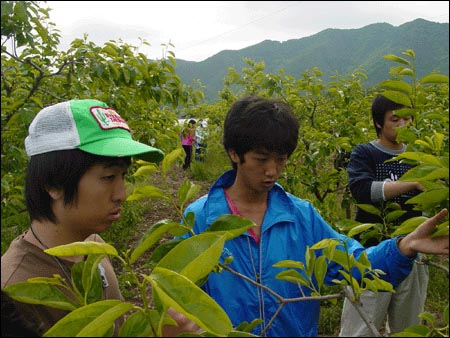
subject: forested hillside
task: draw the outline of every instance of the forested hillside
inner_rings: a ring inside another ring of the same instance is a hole
[[[206,99],[211,102],[217,99],[217,92],[222,88],[229,66],[239,70],[245,65],[244,58],[249,58],[257,62],[261,61],[265,62],[267,72],[276,73],[282,69],[288,74],[298,78],[304,71],[317,67],[324,73],[324,80],[337,73],[344,76],[360,68],[364,70],[368,77],[366,86],[370,87],[387,78],[386,69],[390,68],[388,61],[382,58],[384,54],[398,54],[407,49],[415,50],[418,67],[415,72],[420,77],[435,70],[445,75],[449,75],[449,24],[432,22],[421,19],[417,19],[397,27],[387,23],[379,23],[366,26],[359,29],[328,29],[308,37],[281,42],[267,40],[255,45],[239,50],[225,50],[201,62],[177,60],[176,72],[184,82],[189,84],[197,78],[206,87],[205,92]]]

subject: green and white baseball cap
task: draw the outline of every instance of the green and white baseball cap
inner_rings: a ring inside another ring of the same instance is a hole
[[[65,101],[42,109],[36,116],[29,127],[29,134],[25,139],[25,148],[28,156],[61,150],[78,149],[96,155],[115,157],[137,156],[147,161],[158,162],[163,159],[164,153],[160,150],[151,146],[133,140],[127,123],[115,110],[103,102],[91,99]]]

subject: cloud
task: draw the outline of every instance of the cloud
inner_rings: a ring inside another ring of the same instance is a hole
[[[201,61],[223,50],[230,49],[241,49],[258,43],[265,40],[283,41],[310,36],[329,28],[354,29],[381,22],[386,22],[395,26],[420,18],[440,22],[448,22],[448,1],[359,1],[276,1],[143,1],[111,2],[88,1],[47,1],[48,6],[54,9],[50,13],[50,18],[62,32],[62,43],[60,48],[67,49],[70,42],[74,39],[83,37],[83,33],[87,33],[89,39],[100,45],[109,40],[122,40],[139,47],[139,38],[147,40],[152,46],[139,51],[148,54],[150,58],[161,58],[163,49],[160,44],[172,43],[176,57],[186,60]]]

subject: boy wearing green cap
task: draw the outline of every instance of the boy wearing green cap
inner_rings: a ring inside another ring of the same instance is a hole
[[[70,282],[71,267],[84,257],[60,257],[47,255],[43,250],[56,246],[84,240],[104,242],[98,234],[108,229],[114,221],[119,220],[123,203],[126,199],[125,178],[132,156],[139,156],[149,161],[158,162],[165,156],[160,150],[133,140],[128,125],[113,108],[100,101],[87,99],[63,102],[42,109],[33,120],[29,128],[29,134],[25,140],[25,147],[29,160],[25,182],[25,196],[27,210],[30,216],[30,229],[12,241],[9,248],[1,258],[1,287],[25,281],[32,277],[51,277],[56,273]],[[27,320],[27,325],[41,336],[68,312],[44,306],[17,302],[20,311]],[[117,280],[111,261],[107,257],[102,260],[98,270],[103,282],[103,299],[122,299]]]

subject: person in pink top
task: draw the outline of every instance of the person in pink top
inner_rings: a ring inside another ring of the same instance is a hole
[[[190,119],[187,125],[183,130],[180,136],[181,140],[182,146],[186,154],[185,159],[183,166],[184,171],[185,170],[189,168],[191,163],[192,157],[192,151],[193,145],[195,141],[195,126],[196,122],[194,119]]]

